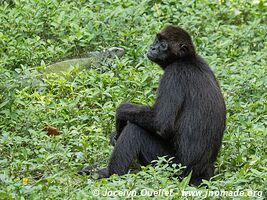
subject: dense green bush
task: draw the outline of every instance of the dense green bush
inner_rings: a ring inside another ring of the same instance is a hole
[[[126,101],[147,104],[153,103],[156,88],[162,71],[146,59],[145,52],[155,33],[168,23],[182,26],[191,33],[198,51],[210,64],[220,82],[227,103],[227,127],[221,152],[217,162],[216,176],[208,182],[209,190],[220,190],[263,191],[262,199],[267,191],[267,142],[266,138],[267,112],[266,74],[267,62],[267,5],[265,1],[231,1],[227,0],[215,1],[201,0],[197,1],[155,0],[138,1],[128,0],[123,1],[115,0],[104,1],[96,0],[63,1],[53,0],[10,0],[0,2],[0,177],[0,199],[9,199],[22,197],[26,199],[93,198],[94,191],[116,190],[139,191],[143,189],[152,190],[174,190],[173,198],[181,198],[181,190],[197,190],[188,185],[188,178],[181,180],[171,177],[180,169],[166,165],[167,160],[159,159],[157,168],[145,167],[141,172],[120,177],[114,176],[107,180],[96,180],[86,177],[79,177],[74,173],[85,164],[106,165],[112,148],[108,145],[108,136],[114,128],[114,112],[119,103]],[[46,78],[42,75],[45,65],[70,57],[76,57],[85,52],[102,49],[111,46],[119,46],[125,48],[127,54],[121,59],[115,59],[113,66],[66,74],[60,77],[53,74]],[[57,127],[61,134],[54,137],[49,136],[42,130],[47,125]]]

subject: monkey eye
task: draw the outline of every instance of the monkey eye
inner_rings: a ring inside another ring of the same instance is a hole
[[[168,43],[166,41],[162,41],[160,47],[161,45],[162,50],[167,50],[168,48]]]
[[[160,42],[160,40],[157,36],[154,40],[154,44],[156,44]]]

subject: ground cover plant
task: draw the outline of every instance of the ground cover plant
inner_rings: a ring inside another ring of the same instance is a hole
[[[267,114],[266,70],[267,66],[267,5],[265,1],[214,1],[202,0],[198,1],[154,0],[139,1],[129,0],[122,1],[112,0],[108,1],[88,0],[71,1],[43,0],[10,0],[0,2],[0,199],[24,198],[29,199],[100,199],[107,198],[105,191],[133,191],[138,193],[112,194],[117,198],[127,198],[149,199],[150,194],[161,200],[163,197],[148,192],[143,198],[141,191],[173,191],[172,195],[164,198],[187,199],[194,198],[186,196],[182,191],[244,191],[244,196],[251,196],[252,191],[255,198],[264,198],[267,193],[267,140],[266,136]],[[153,41],[151,37],[165,25],[170,23],[181,26],[190,32],[198,51],[209,63],[221,85],[227,106],[227,128],[225,132],[222,148],[216,164],[216,176],[210,181],[204,181],[209,186],[208,190],[204,187],[196,188],[188,185],[189,177],[179,180],[171,175],[179,173],[179,166],[169,166],[164,158],[159,159],[156,167],[146,166],[139,172],[119,177],[114,175],[109,179],[95,180],[94,177],[77,176],[76,171],[86,164],[96,164],[105,167],[112,149],[108,136],[114,129],[114,117],[115,109],[121,102],[128,101],[144,104],[152,104],[159,79],[162,73],[159,67],[149,62],[145,55],[148,45]],[[43,75],[46,65],[68,58],[78,57],[86,52],[104,49],[113,46],[124,47],[125,55],[108,66],[104,66],[82,71],[70,71],[63,76],[53,74]],[[47,130],[56,127],[55,136],[47,134]],[[240,196],[234,199],[244,199]]]

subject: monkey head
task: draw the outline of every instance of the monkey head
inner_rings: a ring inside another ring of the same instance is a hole
[[[158,64],[162,67],[164,68],[177,60],[182,59],[196,55],[195,54],[195,49],[192,40],[190,36],[186,31],[179,27],[169,25],[159,32],[156,36],[154,41],[150,47],[147,53],[147,57],[152,61]]]

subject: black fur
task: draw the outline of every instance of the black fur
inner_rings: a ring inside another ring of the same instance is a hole
[[[191,183],[198,185],[202,179],[208,179],[213,175],[214,169],[214,164],[220,148],[225,127],[226,113],[225,103],[219,86],[213,73],[206,62],[196,53],[191,38],[187,32],[178,27],[168,26],[157,35],[156,40],[151,47],[148,53],[148,57],[159,65],[164,69],[164,73],[162,77],[158,88],[156,101],[152,107],[127,103],[119,106],[116,112],[116,127],[117,135],[111,138],[115,146],[106,172],[110,175],[115,174],[122,175],[128,172],[130,166],[134,159],[138,159],[141,164],[146,165],[150,163],[158,157],[166,155],[175,157],[174,161],[187,167],[184,172],[185,175],[192,171]],[[164,42],[163,48],[160,42]]]

